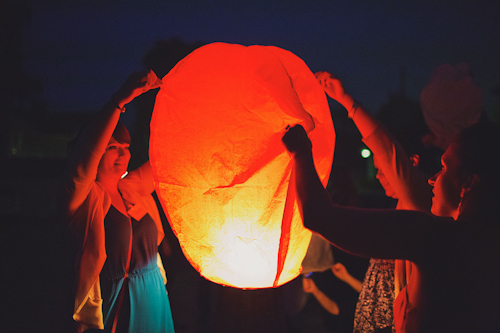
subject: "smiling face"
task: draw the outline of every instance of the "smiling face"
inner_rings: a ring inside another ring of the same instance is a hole
[[[99,177],[107,177],[120,178],[127,170],[131,155],[129,149],[130,143],[120,143],[114,138],[112,136],[101,159],[98,168]]]
[[[458,218],[459,212],[459,207],[461,199],[461,194],[465,177],[465,172],[464,172],[457,154],[458,150],[458,143],[452,143],[442,156],[441,160],[442,168],[439,172],[429,179],[429,183],[433,188],[433,195],[431,211],[434,215],[438,216]]]

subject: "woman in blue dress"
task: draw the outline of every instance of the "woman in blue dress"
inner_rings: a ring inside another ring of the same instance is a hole
[[[148,161],[136,170],[127,172],[130,155],[130,136],[124,125],[119,122],[119,116],[126,110],[124,106],[142,93],[160,86],[161,82],[152,71],[133,73],[111,98],[101,111],[82,131],[72,149],[62,184],[62,206],[65,220],[69,222],[69,238],[76,251],[75,269],[76,285],[73,318],[77,323],[79,332],[90,330],[103,330],[107,332],[174,332],[168,296],[165,285],[166,281],[165,273],[158,255],[158,247],[164,236],[162,225],[156,204],[151,194],[154,190],[153,175]]]

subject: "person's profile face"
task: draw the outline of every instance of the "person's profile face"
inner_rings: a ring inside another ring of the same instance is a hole
[[[121,177],[127,170],[131,155],[129,149],[130,143],[120,143],[114,138],[112,136],[101,159],[98,167],[98,171],[101,177],[102,176]]]
[[[383,188],[385,192],[385,195],[392,198],[397,199],[396,194],[394,190],[385,176],[381,169],[380,169],[378,164],[375,158],[374,159],[374,166],[377,170],[377,172],[376,177]]]
[[[433,196],[431,210],[432,213],[437,216],[450,217],[457,218],[458,216],[461,197],[463,173],[457,153],[457,143],[452,143],[442,156],[441,160],[442,168],[439,172],[429,179],[429,183],[433,188]]]

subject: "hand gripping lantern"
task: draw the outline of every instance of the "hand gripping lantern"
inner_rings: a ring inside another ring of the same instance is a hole
[[[327,184],[333,158],[335,135],[326,96],[313,74],[302,60],[290,52],[273,46],[244,46],[235,44],[213,43],[199,48],[180,61],[163,79],[163,85],[156,98],[151,125],[150,158],[155,178],[156,189],[171,226],[187,259],[202,276],[216,283],[239,288],[259,288],[278,287],[299,275],[311,235],[310,231],[304,228],[296,200],[295,187],[292,182],[293,160],[281,140],[287,125],[302,124],[308,133],[313,145],[314,162],[323,185]]]

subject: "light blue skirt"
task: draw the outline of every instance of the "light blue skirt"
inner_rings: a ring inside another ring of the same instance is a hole
[[[173,333],[174,329],[169,300],[161,272],[154,261],[148,268],[130,273],[126,284],[123,276],[109,277],[101,277],[101,290],[103,301],[103,314],[104,318],[105,332],[110,332],[112,327],[117,310],[121,291],[125,284],[125,287],[122,304],[119,311],[117,328],[116,332],[143,333]]]

